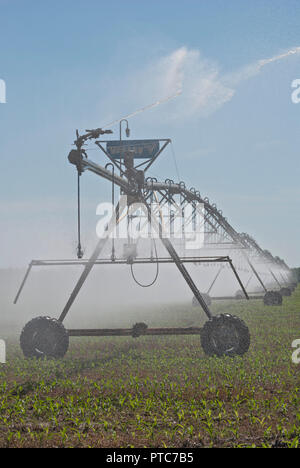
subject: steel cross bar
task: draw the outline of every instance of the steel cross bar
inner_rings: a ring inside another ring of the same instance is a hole
[[[76,260],[70,260],[67,259],[63,260],[33,260],[30,264],[30,269],[34,266],[84,266],[88,264],[90,260],[82,260],[84,259]],[[183,263],[229,263],[230,258],[227,256],[208,256],[200,257],[194,256],[196,257],[180,257],[180,261]],[[141,257],[133,260],[130,264],[137,264],[160,263],[173,263],[172,257],[159,257],[152,261],[147,257],[143,258]],[[95,261],[95,265],[111,265],[109,264],[127,265],[129,261],[122,259],[116,259],[114,262],[110,259],[103,258]]]
[[[193,327],[183,328],[177,327],[175,328],[146,328],[142,333],[138,335],[134,335],[134,328],[128,329],[68,329],[68,335],[73,337],[94,336],[131,336],[135,337],[142,336],[151,336],[174,335],[198,335],[202,332],[200,327]]]
[[[229,263],[233,271],[236,278],[239,283],[246,298],[249,299],[249,297],[245,288],[233,264],[231,259],[229,259]]]
[[[91,260],[85,260],[82,259],[78,260],[32,260],[29,265],[23,280],[13,303],[16,304],[20,296],[32,268],[38,266],[36,267],[51,266],[87,266]],[[215,257],[180,257],[180,261],[183,263],[199,264],[202,263],[229,263],[229,257],[225,256],[217,256]],[[166,257],[164,258],[137,258],[129,264],[165,264],[175,263],[171,257]],[[100,265],[128,265],[128,260],[114,259],[115,260],[107,259],[97,259],[94,263],[95,266]]]

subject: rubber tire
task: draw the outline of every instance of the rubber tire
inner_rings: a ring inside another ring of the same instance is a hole
[[[210,306],[212,302],[211,298],[208,294],[204,293],[201,293],[201,295],[203,298],[207,306]],[[193,307],[200,307],[200,303],[199,302],[194,295],[192,302]]]
[[[63,324],[57,320],[49,317],[37,317],[26,324],[22,331],[20,338],[20,345],[24,355],[27,358],[54,358],[56,359],[63,358],[67,351],[69,346],[69,336]]]
[[[280,291],[281,295],[287,297],[287,296],[291,296],[292,292],[290,288],[286,287],[282,288]]]
[[[250,344],[250,335],[248,327],[243,320],[235,316],[228,314],[222,314],[218,316],[215,316],[205,324],[200,333],[201,344],[205,354],[212,356],[214,355],[218,357],[225,356],[243,355],[248,351]],[[235,330],[236,336],[235,338],[236,342],[234,348],[224,349],[217,344],[214,338],[214,334],[219,330],[222,330],[226,325]]]
[[[281,293],[277,291],[268,291],[265,295],[263,300],[265,305],[268,306],[278,306],[282,305],[283,299]]]

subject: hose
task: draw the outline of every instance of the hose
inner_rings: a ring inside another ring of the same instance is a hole
[[[146,288],[153,286],[156,282],[158,278],[159,274],[159,266],[157,249],[156,244],[154,238],[153,241],[155,250],[156,260],[156,273],[154,278],[152,282],[148,284],[143,284],[141,283],[137,280],[133,270],[133,264],[130,264],[132,277],[136,284],[141,287]]]

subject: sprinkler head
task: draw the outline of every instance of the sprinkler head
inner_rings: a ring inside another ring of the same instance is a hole
[[[82,259],[84,254],[84,253],[80,245],[79,245],[77,249],[77,257],[78,259]]]

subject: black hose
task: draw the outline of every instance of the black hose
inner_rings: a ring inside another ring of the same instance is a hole
[[[77,255],[78,259],[81,259],[83,256],[83,252],[81,244],[81,221],[80,192],[80,174],[78,170],[77,187],[77,226],[78,236]]]
[[[159,266],[157,249],[156,244],[154,238],[153,241],[155,250],[156,258],[156,273],[154,278],[152,282],[148,284],[143,284],[141,283],[137,280],[133,270],[133,264],[131,264],[131,271],[132,277],[136,284],[141,287],[146,288],[153,286],[157,280],[159,275]]]

